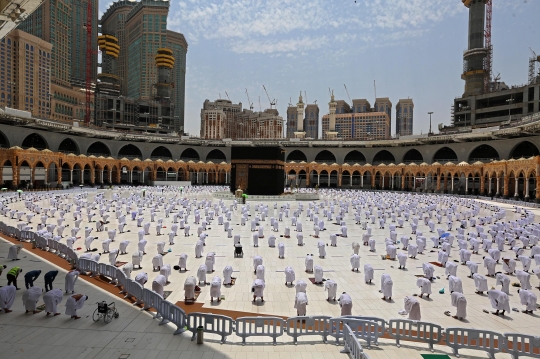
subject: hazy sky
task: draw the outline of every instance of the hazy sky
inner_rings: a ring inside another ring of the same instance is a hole
[[[460,0],[333,0],[172,0],[168,28],[184,33],[188,42],[185,125],[190,134],[199,135],[200,111],[204,99],[226,98],[225,90],[234,103],[241,102],[247,107],[246,87],[255,108],[259,110],[259,97],[263,109],[270,105],[262,87],[264,83],[272,99],[278,99],[278,111],[285,119],[288,102],[296,103],[300,91],[306,91],[309,104],[317,99],[322,115],[328,112],[329,88],[333,89],[337,99],[348,100],[344,85],[348,88],[351,98],[366,98],[373,104],[375,95],[372,81],[376,80],[377,97],[389,97],[394,105],[392,117],[392,134],[395,134],[395,106],[400,98],[413,98],[415,105],[414,133],[427,132],[429,125],[428,111],[434,111],[433,128],[439,123],[449,124],[452,99],[463,94],[464,82],[459,78],[462,71],[462,55],[467,46],[467,32],[468,12]],[[509,86],[527,82],[529,46],[540,54],[540,0],[494,0],[493,21],[494,69]],[[101,13],[109,1],[102,1]]]

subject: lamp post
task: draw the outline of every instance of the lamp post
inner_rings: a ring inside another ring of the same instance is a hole
[[[431,135],[432,133],[432,114],[435,113],[431,111],[429,112],[428,113],[430,117],[430,124],[429,131],[428,135]]]
[[[510,106],[513,102],[514,103],[515,100],[512,98],[508,99],[505,101],[508,103],[509,107],[509,122],[511,122],[511,110]]]

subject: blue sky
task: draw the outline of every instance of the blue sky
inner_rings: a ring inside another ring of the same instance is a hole
[[[427,132],[429,125],[428,111],[433,111],[433,127],[440,123],[449,124],[453,98],[462,95],[464,83],[460,78],[462,70],[462,54],[467,46],[467,29],[468,13],[461,0],[356,0],[294,0],[172,0],[168,28],[184,33],[189,44],[187,64],[185,129],[192,134],[199,135],[200,111],[204,99],[226,98],[225,90],[234,103],[241,102],[247,107],[246,87],[257,111],[259,108],[259,95],[263,110],[270,105],[262,87],[263,83],[272,97],[278,100],[278,110],[284,118],[289,99],[296,104],[300,91],[306,91],[310,104],[316,99],[321,109],[321,116],[328,112],[329,88],[333,88],[337,99],[348,100],[343,84],[347,85],[351,98],[367,98],[373,104],[374,95],[373,80],[377,82],[377,97],[389,97],[393,104],[392,133],[395,133],[395,105],[400,98],[412,97],[415,103],[415,133]],[[494,0],[493,23],[494,69],[509,86],[527,82],[529,46],[540,54],[540,26],[537,21],[540,8],[540,0]]]

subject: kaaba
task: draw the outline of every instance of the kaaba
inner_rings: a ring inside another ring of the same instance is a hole
[[[230,188],[233,193],[239,188],[249,195],[280,195],[284,192],[285,174],[284,168],[285,164],[285,151],[279,147],[232,147],[231,152],[231,184]]]

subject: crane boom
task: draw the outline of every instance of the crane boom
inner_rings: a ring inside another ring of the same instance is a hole
[[[230,101],[230,98],[226,90],[225,93],[229,101]]]
[[[344,83],[344,87],[346,91],[346,92],[351,103],[352,105],[352,101],[347,88],[345,84]]]
[[[270,104],[270,109],[271,107],[276,105],[276,100],[271,100],[269,95],[265,87],[265,85],[263,85],[263,88],[266,94]]]
[[[253,104],[250,100],[249,95],[247,88],[245,90],[248,100],[248,103],[250,110],[253,110]]]

